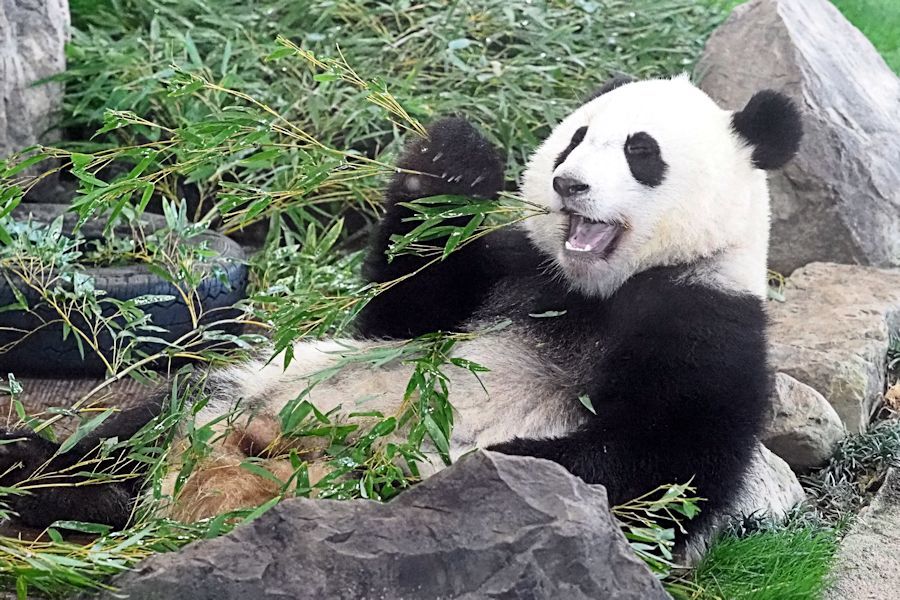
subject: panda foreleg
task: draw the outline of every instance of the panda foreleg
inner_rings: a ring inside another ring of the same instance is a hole
[[[116,529],[125,527],[130,518],[134,500],[144,480],[144,464],[127,458],[129,450],[127,445],[106,455],[100,455],[100,446],[104,439],[115,437],[124,442],[160,413],[164,394],[155,394],[143,403],[118,411],[66,452],[59,453],[60,446],[29,430],[0,431],[0,487],[10,487],[23,492],[10,494],[2,499],[16,515],[18,521],[30,527],[44,528],[59,520],[82,521],[109,525]],[[87,471],[103,474],[95,477],[78,474]]]
[[[503,162],[494,147],[465,119],[455,117],[438,120],[428,130],[428,139],[418,138],[410,141],[397,163],[398,171],[393,177],[386,191],[384,215],[373,233],[363,271],[366,280],[376,283],[386,283],[411,274],[433,260],[435,256],[399,255],[389,261],[387,255],[392,236],[407,234],[421,222],[410,218],[416,213],[401,204],[422,198],[440,195],[454,195],[489,199],[497,196],[504,184]],[[491,259],[483,238],[464,245],[442,261],[432,264],[416,276],[399,282],[372,299],[359,315],[356,324],[358,333],[367,337],[408,337],[434,331],[455,329],[478,307],[496,277],[486,263]],[[422,242],[436,249],[444,248],[445,238]],[[446,221],[460,227],[471,217],[464,216]]]

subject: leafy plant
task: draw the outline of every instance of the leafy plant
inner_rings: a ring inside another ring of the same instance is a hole
[[[613,514],[619,519],[626,538],[635,552],[658,578],[662,579],[669,593],[676,598],[693,598],[700,589],[692,582],[680,575],[681,566],[676,563],[673,554],[676,530],[685,533],[683,523],[699,514],[704,499],[693,496],[696,491],[688,482],[684,484],[662,486],[638,498],[612,508]]]
[[[470,117],[508,153],[509,176],[516,179],[532,149],[579,101],[613,72],[623,71],[640,76],[659,76],[689,70],[708,32],[724,17],[723,9],[692,0],[641,1],[628,6],[610,0],[539,0],[523,3],[489,0],[451,4],[434,0],[365,3],[319,0],[300,5],[282,0],[223,0],[216,2],[185,0],[75,0],[71,3],[75,29],[66,81],[68,126],[90,131],[99,126],[107,109],[133,112],[173,128],[206,120],[228,103],[223,97],[168,96],[164,89],[179,71],[193,73],[224,88],[240,89],[266,105],[277,107],[287,120],[334,148],[345,148],[373,159],[396,149],[406,126],[358,100],[360,96],[383,88],[387,81],[411,117],[429,121],[441,115],[463,113]],[[353,72],[377,74],[369,90],[331,84],[351,72],[306,67],[301,63],[281,60],[286,50],[265,58],[276,33],[316,55],[333,55],[339,43],[342,63],[354,65]],[[149,126],[116,133],[112,143],[128,145],[164,137],[165,132]],[[193,177],[203,204],[227,171],[208,170]],[[378,185],[360,182],[354,191],[371,200],[377,197]]]
[[[802,478],[803,485],[812,498],[812,509],[829,523],[839,523],[860,510],[879,487],[890,467],[900,465],[900,419],[886,419],[872,424],[866,432],[850,435],[841,441],[833,457],[825,467]]]

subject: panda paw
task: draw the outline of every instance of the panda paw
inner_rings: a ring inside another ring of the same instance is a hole
[[[0,429],[0,487],[9,487],[28,479],[39,467],[52,459],[59,447],[56,443],[52,442],[29,430],[10,430]]]
[[[427,139],[418,138],[408,143],[397,163],[398,169],[422,173],[418,174],[400,172],[395,176],[388,195],[404,201],[412,199],[444,194],[488,198],[494,198],[504,185],[504,166],[500,155],[490,142],[468,121],[460,117],[445,117],[433,123],[427,130]]]

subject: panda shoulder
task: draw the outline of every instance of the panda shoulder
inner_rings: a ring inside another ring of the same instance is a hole
[[[618,302],[622,312],[631,315],[648,327],[663,327],[667,331],[679,330],[714,333],[719,332],[723,335],[734,335],[738,333],[750,333],[763,335],[766,325],[764,301],[758,296],[749,292],[706,283],[684,277],[680,269],[660,268],[636,275],[624,286]]]

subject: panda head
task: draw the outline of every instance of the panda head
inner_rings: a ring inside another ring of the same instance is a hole
[[[798,112],[789,98],[768,90],[757,93],[740,112],[724,111],[684,76],[646,81],[612,80],[595,93],[590,100],[561,122],[534,154],[523,177],[522,192],[527,200],[548,208],[550,213],[527,220],[525,226],[532,240],[548,256],[573,288],[590,295],[609,296],[633,274],[658,266],[683,265],[712,284],[739,291],[764,295],[769,223],[769,201],[764,170],[779,168],[796,153],[802,133]]]

